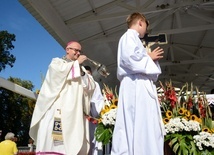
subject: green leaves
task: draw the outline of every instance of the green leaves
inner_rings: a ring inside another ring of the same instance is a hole
[[[194,142],[193,143],[193,138],[191,134],[175,133],[174,134],[166,135],[165,137],[165,141],[169,141],[169,145],[172,149],[175,154],[178,155],[198,155],[196,146]]]
[[[214,150],[210,151],[206,150],[202,151],[201,150],[200,154],[197,155],[213,155],[214,154]]]
[[[190,141],[191,148],[190,149],[190,155],[197,155],[198,153],[195,143],[192,141]]]
[[[112,137],[112,129],[110,128],[108,128],[101,123],[99,123],[95,131],[95,135],[96,139],[98,142],[102,142],[103,144],[104,145],[110,142]]]
[[[6,31],[0,31],[0,72],[5,69],[8,64],[11,67],[13,67],[13,65],[16,59],[14,55],[12,54],[11,54],[10,50],[14,49],[14,47],[12,43],[14,40],[15,42],[15,35],[13,34],[11,34]]]

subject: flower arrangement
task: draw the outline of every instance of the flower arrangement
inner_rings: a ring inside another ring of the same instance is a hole
[[[95,136],[97,141],[103,143],[103,145],[107,144],[111,142],[112,136],[113,131],[116,118],[117,106],[118,99],[118,95],[116,92],[116,87],[114,93],[113,90],[108,87],[108,86],[104,84],[103,94],[104,98],[104,106],[100,113],[100,116],[98,120],[98,124],[95,131]]]
[[[214,154],[214,129],[212,125],[212,114],[209,107],[206,97],[206,93],[200,93],[196,87],[195,90],[192,84],[189,86],[187,83],[177,92],[173,86],[171,81],[165,83],[165,86],[160,82],[161,87],[163,92],[159,93],[159,100],[161,105],[162,111],[163,120],[165,127],[166,134],[165,137],[165,142],[168,144],[175,154],[184,155],[200,155],[204,154],[209,155]]]

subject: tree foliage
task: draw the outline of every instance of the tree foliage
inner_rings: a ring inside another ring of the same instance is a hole
[[[14,49],[14,47],[12,43],[12,41],[15,41],[15,35],[13,34],[11,34],[6,31],[0,31],[0,72],[5,69],[8,64],[11,67],[13,67],[13,65],[16,59],[14,55],[10,53],[10,50]]]
[[[32,115],[35,104],[35,100],[33,100],[21,95],[5,89],[4,88],[0,88],[0,105],[1,103],[0,110],[0,119],[1,121],[0,130],[2,130],[2,135],[1,140],[3,140],[5,135],[7,132],[11,132],[15,133],[18,139],[17,144],[19,146],[26,146],[30,137],[29,136],[29,129]],[[32,90],[34,86],[33,85],[31,81],[22,81],[22,80],[18,78],[12,78],[11,76],[8,80],[17,84],[30,90]]]

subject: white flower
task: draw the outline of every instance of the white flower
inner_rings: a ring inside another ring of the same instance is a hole
[[[201,132],[197,135],[193,136],[194,141],[199,149],[200,150],[202,150],[207,147],[210,147],[214,149],[214,135],[207,132]]]
[[[114,125],[115,124],[116,116],[117,109],[111,109],[111,110],[102,115],[102,122],[105,126],[108,125]]]
[[[187,121],[186,119],[178,117],[174,118],[171,118],[167,124],[165,124],[166,133],[172,133],[184,131],[200,131],[200,126],[199,122],[190,120],[191,121]]]

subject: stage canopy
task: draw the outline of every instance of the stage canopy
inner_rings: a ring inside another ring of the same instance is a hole
[[[104,83],[114,87],[115,85],[120,86],[116,76],[117,47],[120,36],[126,31],[127,27],[125,21],[128,14],[137,11],[146,15],[150,23],[150,34],[155,35],[162,33],[166,33],[168,44],[158,45],[165,49],[164,59],[160,61],[161,67],[163,72],[159,78],[160,81],[172,80],[175,87],[180,87],[186,82],[191,82],[201,90],[209,93],[214,87],[214,45],[213,41],[214,37],[214,0],[18,0],[57,41],[63,48],[69,40],[77,40],[82,44],[84,53],[90,58],[106,65],[110,74],[107,78],[100,76],[97,72],[93,72],[95,78],[100,84]],[[156,43],[152,48],[158,46]]]

